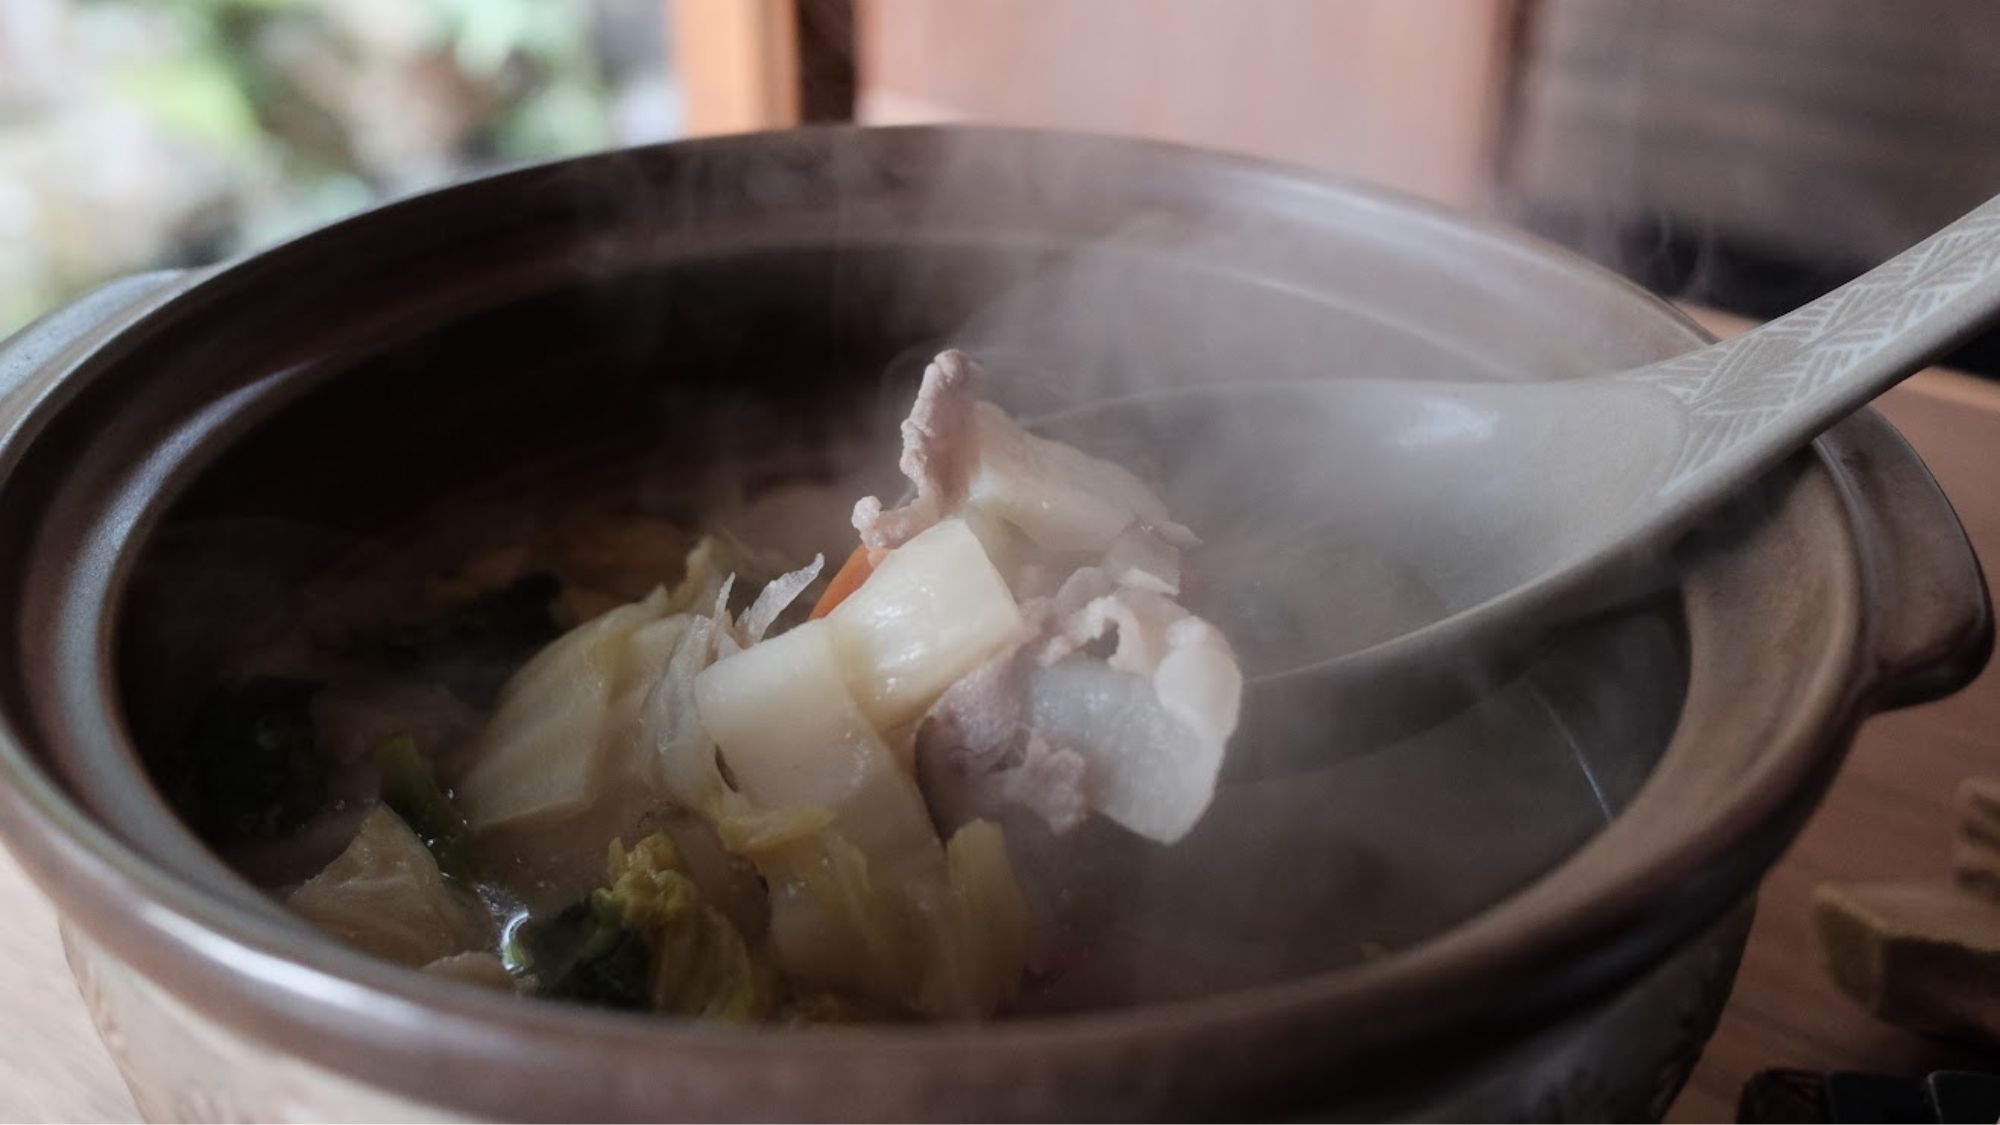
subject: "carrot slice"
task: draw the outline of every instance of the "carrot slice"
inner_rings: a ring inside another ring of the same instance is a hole
[[[810,619],[817,619],[826,615],[861,586],[872,574],[874,567],[873,553],[864,545],[857,546],[830,582],[827,588],[809,615]]]

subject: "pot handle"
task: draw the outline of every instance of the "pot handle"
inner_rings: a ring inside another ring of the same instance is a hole
[[[1874,410],[1863,410],[1844,425],[1874,431],[1843,451],[1842,465],[1861,502],[1854,506],[1863,534],[1871,670],[1868,702],[1873,710],[1893,709],[1937,699],[1965,687],[1983,671],[1995,643],[1992,603],[1979,560],[1949,500],[1903,436]],[[1886,446],[1900,447],[1905,456],[1883,457],[1871,452]]]
[[[36,372],[52,369],[82,348],[154,306],[176,284],[190,275],[187,270],[162,270],[131,275],[110,281],[36,319],[7,339],[0,339],[0,405],[26,386]]]

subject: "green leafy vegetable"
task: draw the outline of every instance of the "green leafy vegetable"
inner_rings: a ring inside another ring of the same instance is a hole
[[[217,689],[203,705],[169,769],[165,788],[181,815],[203,838],[218,842],[280,838],[291,833],[319,810],[325,800],[327,766],[318,751],[310,704],[322,685],[311,681],[281,677],[258,677]]]
[[[469,826],[437,781],[430,762],[419,752],[415,738],[405,735],[388,740],[374,756],[379,778],[381,798],[420,838],[446,874],[463,878],[467,873],[468,858],[464,848]]]
[[[621,906],[605,891],[599,890],[548,920],[529,922],[518,929],[513,958],[535,974],[539,994],[612,1008],[643,1009],[647,1006],[651,951],[637,929],[626,924]]]
[[[432,676],[463,697],[477,702],[490,699],[511,672],[562,632],[551,610],[562,584],[550,573],[527,574],[506,586],[481,595],[431,620],[394,626],[363,635],[354,646],[360,654],[395,668]]]
[[[541,994],[618,1008],[646,1008],[683,1015],[751,1021],[771,1016],[779,1006],[777,973],[750,949],[725,915],[702,902],[698,888],[680,867],[679,853],[668,836],[660,832],[642,840],[629,851],[614,843],[611,850],[611,883],[549,920],[522,925],[512,955],[536,975]]]

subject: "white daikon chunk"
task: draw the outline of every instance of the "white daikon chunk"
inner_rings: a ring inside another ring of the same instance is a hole
[[[885,556],[867,581],[824,619],[833,625],[836,646],[850,689],[877,730],[890,730],[918,718],[950,684],[963,676],[1016,636],[1023,622],[1014,598],[970,529],[960,520],[948,520],[932,527]]]
[[[865,855],[876,873],[899,879],[943,861],[920,793],[848,690],[833,644],[833,625],[825,620],[809,622],[715,663],[696,678],[695,694],[701,721],[718,746],[739,791],[758,809],[823,808],[832,814],[832,827]]]

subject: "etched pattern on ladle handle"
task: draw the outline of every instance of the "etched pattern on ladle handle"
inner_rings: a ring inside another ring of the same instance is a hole
[[[1751,332],[1679,358],[1622,373],[1615,378],[1642,381],[1667,392],[1684,406],[1688,429],[1666,485],[1669,491],[1693,484],[1706,468],[1734,473],[1732,452],[1751,458],[1789,452],[1789,448],[1765,448],[1763,439],[1799,446],[1929,360],[2000,308],[2000,197],[1995,197],[1954,223],[1859,278]]]

